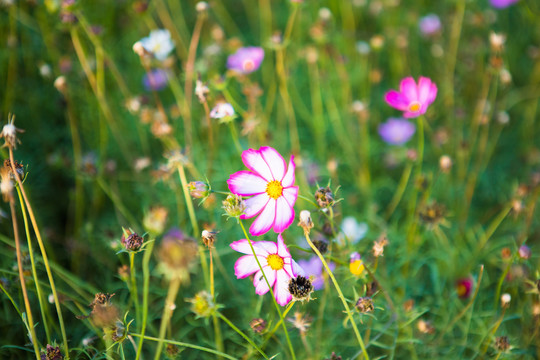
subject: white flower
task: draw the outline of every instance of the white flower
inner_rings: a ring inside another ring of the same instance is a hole
[[[341,226],[342,230],[342,234],[338,235],[338,241],[342,244],[345,236],[352,244],[355,244],[363,238],[366,234],[368,230],[368,225],[365,223],[358,223],[354,217],[350,216],[344,218]]]
[[[171,38],[169,30],[165,29],[161,29],[159,30],[152,30],[149,36],[141,39],[139,43],[141,44],[146,51],[153,54],[155,58],[161,61],[165,60],[170,53],[174,49],[175,45]]]
[[[221,119],[225,117],[230,117],[235,115],[235,113],[234,109],[231,104],[227,103],[221,102],[214,107],[210,113],[210,117],[216,119]]]

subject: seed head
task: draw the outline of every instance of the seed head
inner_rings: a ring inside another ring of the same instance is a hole
[[[440,157],[439,162],[439,166],[441,171],[446,174],[449,173],[451,168],[453,164],[452,160],[448,155],[444,155]]]
[[[123,229],[123,234],[121,240],[121,242],[124,247],[127,251],[134,252],[138,251],[142,247],[144,240],[143,238],[136,233],[129,230]]]
[[[433,228],[444,222],[444,218],[446,213],[446,208],[442,205],[435,202],[427,206],[420,211],[419,214],[420,219],[430,228]]]
[[[328,208],[334,205],[335,201],[334,200],[334,196],[329,186],[326,187],[322,187],[318,189],[315,193],[315,199],[319,208],[323,209]]]
[[[314,289],[313,288],[312,281],[308,278],[300,275],[295,278],[291,278],[289,282],[288,289],[293,298],[294,301],[299,301],[304,302],[310,300],[310,296]]]
[[[426,334],[431,334],[435,333],[435,329],[431,322],[420,319],[417,323],[417,327],[420,332]]]
[[[500,336],[495,339],[495,347],[498,351],[503,352],[505,352],[509,350],[510,348],[510,344],[507,336]]]
[[[222,202],[224,210],[229,217],[238,217],[243,214],[246,208],[246,204],[245,203],[241,196],[234,194],[229,194],[226,199]]]
[[[383,256],[385,246],[388,244],[388,239],[385,233],[383,233],[374,243],[372,250],[375,257],[379,257]]]
[[[46,349],[42,349],[41,360],[60,360],[64,359],[64,358],[60,350],[60,347],[54,343],[53,345],[47,344]]]
[[[165,351],[167,356],[171,359],[175,359],[180,353],[180,351],[181,351],[179,346],[169,343],[167,346]]]
[[[374,306],[372,298],[367,296],[365,297],[360,297],[357,301],[355,307],[360,313],[366,313],[374,311]]]
[[[201,235],[202,237],[203,243],[209,248],[213,248],[214,246],[214,244],[217,238],[217,232],[210,231],[206,230],[203,230]]]
[[[256,318],[250,321],[250,326],[253,331],[258,334],[259,334],[263,333],[266,329],[267,325],[267,323],[264,319],[260,318]]]
[[[324,360],[342,360],[342,357],[335,354],[335,352],[332,352],[331,356],[330,357],[330,358]]]
[[[25,131],[15,127],[14,122],[15,116],[11,114],[8,118],[8,122],[4,125],[0,134],[0,138],[4,138],[5,142],[2,147],[6,147],[14,149],[16,148],[17,143],[20,143],[20,141],[17,137],[17,133],[21,133]]]
[[[295,312],[294,317],[295,318],[288,318],[287,320],[292,323],[295,328],[299,330],[301,334],[306,334],[308,330],[311,325],[311,319],[308,315],[304,316],[301,312]]]

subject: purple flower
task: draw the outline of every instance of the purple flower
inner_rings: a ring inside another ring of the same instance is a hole
[[[415,132],[415,125],[407,120],[400,118],[389,118],[386,122],[379,125],[378,131],[383,140],[387,143],[393,145],[403,145],[412,137]]]
[[[490,0],[490,3],[493,7],[502,9],[503,8],[509,7],[511,5],[519,1],[520,0]]]
[[[168,83],[168,74],[166,70],[160,69],[155,69],[144,75],[143,84],[146,90],[149,91],[153,90],[154,91],[159,91],[166,87]]]
[[[257,70],[260,66],[264,58],[264,50],[260,47],[244,47],[239,49],[233,54],[228,57],[227,62],[227,68],[238,72],[242,74],[248,74]]]
[[[421,33],[425,36],[431,36],[436,34],[440,31],[441,27],[441,22],[439,17],[435,14],[429,14],[419,19],[421,20],[419,22],[419,26]]]
[[[299,260],[298,264],[304,271],[306,276],[314,276],[312,283],[314,290],[319,290],[324,287],[323,270],[323,265],[321,261],[317,256],[313,256],[308,260]],[[334,271],[336,265],[330,262],[328,265],[331,271]]]

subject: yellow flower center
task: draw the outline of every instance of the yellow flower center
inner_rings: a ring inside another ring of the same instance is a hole
[[[277,254],[270,254],[269,256],[268,254],[267,261],[268,265],[273,269],[271,270],[281,270],[284,266],[284,261],[282,257],[281,257]]]
[[[415,101],[416,102],[412,102],[409,106],[409,111],[412,112],[416,112],[420,110],[421,106],[421,104],[419,102]]]
[[[356,276],[357,276],[361,275],[364,270],[364,265],[362,260],[356,260],[349,263],[350,267],[349,269],[352,274]]]
[[[251,59],[247,59],[242,63],[242,67],[244,71],[251,71],[255,68],[255,64],[254,63]]]
[[[274,198],[272,199],[277,199],[282,195],[283,191],[283,186],[282,186],[280,181],[274,180],[267,184],[266,191],[269,197]]]

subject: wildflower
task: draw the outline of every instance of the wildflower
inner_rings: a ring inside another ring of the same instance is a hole
[[[55,344],[51,345],[47,343],[46,349],[42,349],[41,360],[61,360],[64,358],[60,350],[60,347]]]
[[[299,266],[303,269],[304,273],[312,279],[311,282],[314,290],[320,290],[324,287],[323,268],[323,264],[318,256],[313,256],[308,260],[304,260],[302,259],[298,261]],[[335,270],[336,266],[333,262],[329,262],[328,265],[331,271]]]
[[[467,278],[462,278],[457,281],[456,284],[456,289],[458,296],[462,299],[466,299],[470,296],[473,284],[473,280],[469,277],[465,277]]]
[[[209,248],[213,248],[214,246],[214,244],[217,238],[217,232],[207,231],[209,230],[203,230],[201,236],[204,244]]]
[[[427,37],[435,35],[439,33],[441,28],[441,22],[439,17],[435,14],[429,14],[425,16],[420,18],[419,25],[420,31],[423,35]]]
[[[435,328],[434,327],[431,323],[430,321],[426,321],[421,319],[417,322],[417,327],[420,332],[426,334],[432,334],[435,332]]]
[[[518,250],[518,254],[520,258],[525,260],[529,259],[531,255],[531,251],[529,247],[526,245],[521,245]]]
[[[259,295],[265,295],[269,290],[269,284],[273,289],[274,295],[278,304],[285,306],[292,300],[292,296],[288,290],[290,279],[299,275],[304,275],[304,271],[292,258],[283,240],[281,234],[278,234],[277,243],[266,241],[262,241],[252,242],[253,249],[262,268],[260,269],[248,240],[244,239],[234,242],[230,245],[232,249],[241,253],[246,254],[238,259],[235,264],[235,275],[239,279],[255,274],[253,283],[255,287],[255,292]],[[263,271],[268,281],[268,285],[263,275]]]
[[[507,293],[503,293],[501,297],[501,305],[503,308],[507,307],[510,303],[511,299],[511,295]]]
[[[314,289],[310,278],[302,276],[303,275],[299,275],[295,278],[290,279],[288,288],[289,292],[293,297],[293,301],[302,301],[302,302],[310,300],[310,296]]]
[[[298,226],[302,227],[304,230],[304,232],[308,232],[309,234],[310,229],[314,227],[313,221],[312,221],[310,212],[307,210],[302,210],[299,216],[300,220],[298,224]]]
[[[491,32],[489,38],[490,43],[492,51],[497,52],[501,52],[503,49],[504,45],[506,41],[506,35],[504,34],[499,33]]]
[[[400,84],[400,91],[391,90],[385,94],[385,101],[392,107],[404,112],[403,115],[406,118],[412,118],[417,117],[425,113],[429,105],[434,102],[437,94],[437,86],[429,78],[423,77],[419,78],[418,85],[412,77],[407,77],[402,80]]]
[[[383,233],[374,243],[372,250],[375,257],[379,257],[383,256],[384,251],[384,247],[388,244],[388,239],[385,233]]]
[[[16,116],[12,115],[8,117],[8,122],[4,125],[0,134],[0,138],[4,138],[5,142],[2,147],[7,147],[15,149],[17,144],[21,142],[17,137],[17,132],[21,133],[25,131],[17,128],[16,128],[14,124],[15,117]]]
[[[256,318],[250,321],[250,326],[253,331],[258,334],[260,334],[265,330],[267,326],[267,322],[264,319],[260,318]]]
[[[161,262],[160,267],[165,276],[169,278],[178,278],[184,281],[189,281],[189,272],[198,253],[198,247],[196,242],[192,239],[186,236],[178,229],[171,229],[164,237],[158,251],[158,256]]]
[[[353,216],[349,216],[344,218],[341,225],[341,229],[343,234],[352,244],[356,244],[363,238],[364,238],[368,231],[368,225],[363,222],[359,223]]]
[[[165,228],[166,222],[168,215],[168,211],[165,207],[161,206],[156,206],[151,208],[149,212],[144,216],[143,221],[143,226],[152,236],[156,236],[162,234]]]
[[[196,3],[196,11],[200,13],[200,12],[204,12],[204,11],[208,10],[209,6],[207,2],[203,1],[200,1]]]
[[[170,53],[174,49],[175,45],[171,38],[169,30],[165,29],[160,29],[156,30],[152,30],[149,36],[142,39],[138,42],[146,52],[151,53],[157,60],[161,61],[165,60]],[[135,50],[135,44],[133,49]],[[140,56],[139,52],[136,51]]]
[[[195,90],[195,94],[198,98],[200,103],[205,103],[206,101],[206,96],[210,91],[208,87],[199,79],[196,82]]]
[[[204,317],[202,318],[208,317],[215,313],[218,308],[218,305],[214,303],[213,299],[211,294],[206,291],[200,291],[192,298],[185,300],[188,302],[192,303],[191,311],[194,312],[197,318]]]
[[[195,181],[187,184],[187,188],[193,198],[205,198],[209,196],[210,192],[210,188],[209,184],[206,183],[201,181]]]
[[[357,301],[355,305],[355,308],[361,313],[366,313],[374,311],[374,306],[372,298],[367,296],[365,297],[360,297]]]
[[[159,91],[163,89],[167,86],[169,76],[166,70],[160,69],[154,69],[144,75],[143,80],[143,84],[146,91]]]
[[[135,252],[141,249],[142,245],[143,245],[144,239],[136,233],[131,231],[132,230],[123,229],[123,234],[121,240],[121,242],[124,247],[127,251]]]
[[[264,50],[260,47],[242,47],[233,54],[228,57],[227,62],[227,68],[235,71],[242,74],[248,74],[253,72],[257,70],[260,66],[264,58]]]
[[[301,334],[305,334],[308,330],[311,325],[311,318],[308,316],[303,316],[303,314],[299,312],[295,312],[294,317],[295,318],[288,318],[287,320],[292,323],[295,328],[298,329]]]
[[[243,200],[241,196],[234,194],[229,194],[226,199],[222,202],[224,210],[229,217],[239,217],[243,215],[246,209],[246,201]]]
[[[508,7],[519,1],[520,0],[490,0],[490,4],[494,7],[500,9]]]
[[[66,76],[60,75],[62,76],[57,77],[54,82],[53,85],[61,94],[65,95],[67,90],[67,81],[65,77]]]
[[[227,122],[235,118],[235,113],[234,109],[231,104],[223,102],[218,102],[211,111],[210,113],[210,117],[214,119],[220,119],[220,122]]]
[[[449,155],[444,155],[440,157],[439,162],[439,167],[442,172],[448,174],[453,164],[452,160]]]
[[[419,215],[420,219],[425,223],[426,223],[428,227],[433,228],[437,226],[445,221],[444,217],[446,213],[446,209],[445,206],[435,202],[426,206],[420,210]]]
[[[384,142],[393,145],[402,145],[409,141],[415,132],[416,129],[414,124],[404,119],[400,118],[390,118],[384,123],[380,124],[378,128],[378,132]]]
[[[498,351],[503,352],[508,351],[510,348],[510,344],[507,336],[500,336],[495,339],[495,347]]]
[[[329,186],[325,187],[322,187],[318,189],[315,193],[315,199],[319,208],[324,209],[333,206],[335,202],[334,200],[334,196]]]
[[[350,258],[349,269],[352,274],[356,276],[360,276],[364,271],[365,267],[362,260],[361,261],[361,256],[359,253],[355,252],[351,254]]]
[[[272,228],[277,233],[281,233],[293,223],[295,214],[293,207],[298,195],[298,186],[294,186],[295,178],[295,165],[292,154],[287,168],[284,158],[274,149],[266,146],[256,150],[250,149],[242,152],[242,162],[252,171],[239,171],[231,175],[227,181],[229,188],[232,193],[244,196],[253,196],[245,201],[246,205],[245,213],[240,216],[241,220],[258,216],[252,224],[249,231],[254,236],[258,236],[267,232]]]

